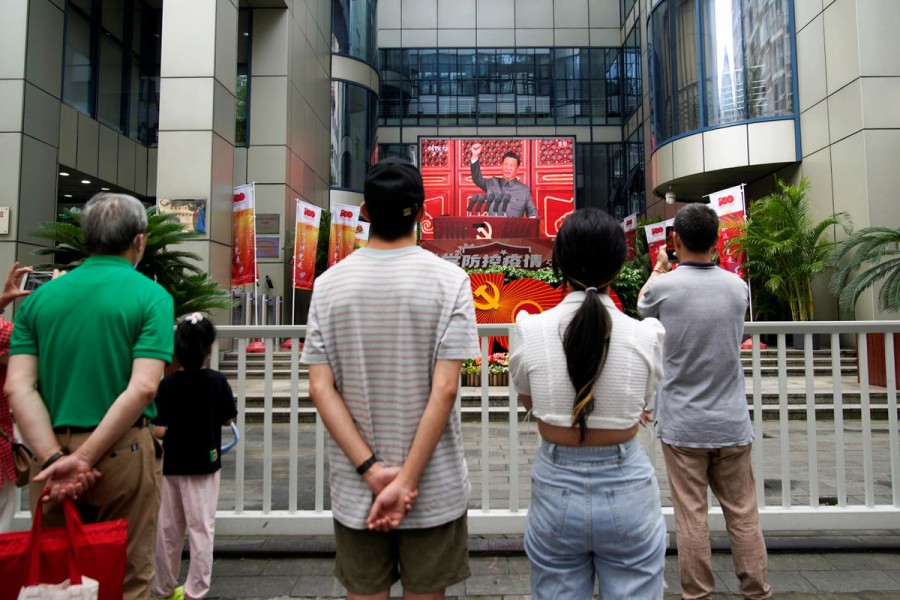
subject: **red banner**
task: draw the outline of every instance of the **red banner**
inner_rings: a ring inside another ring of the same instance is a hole
[[[634,213],[626,217],[622,222],[622,227],[625,233],[627,249],[626,260],[631,260],[635,258],[637,254],[636,243],[636,234],[638,213]]]
[[[655,266],[659,252],[665,250],[666,236],[666,227],[674,224],[674,218],[669,220],[648,225],[644,227],[647,242],[651,268]]]
[[[232,261],[232,286],[254,284],[257,279],[256,257],[254,184],[250,184],[235,187],[233,192],[232,223],[233,246]]]
[[[331,211],[331,225],[329,242],[328,267],[332,266],[350,254],[354,249],[354,245],[359,216],[359,207],[345,204],[333,204]]]
[[[321,221],[321,208],[298,199],[296,204],[295,237],[293,263],[293,287],[297,289],[312,289],[315,272],[315,264],[318,245],[319,229]]]
[[[719,216],[719,235],[717,247],[721,268],[742,276],[743,255],[728,247],[729,241],[743,234],[739,226],[745,217],[744,194],[743,184],[711,194],[710,195],[710,204]]]

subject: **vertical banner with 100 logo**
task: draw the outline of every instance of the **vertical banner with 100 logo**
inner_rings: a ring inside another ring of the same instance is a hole
[[[717,244],[720,266],[724,269],[742,276],[744,275],[741,266],[743,262],[743,256],[729,247],[732,239],[743,235],[740,225],[745,216],[744,185],[739,185],[709,195],[710,204],[719,216],[719,235]]]
[[[255,283],[257,279],[256,258],[254,183],[235,187],[233,192],[232,221],[233,250],[232,257],[232,286],[246,285]]]
[[[297,289],[312,289],[313,282],[315,275],[315,266],[322,209],[321,208],[298,199],[296,206],[296,227],[295,234],[293,274],[293,287]]]
[[[328,267],[332,266],[353,252],[359,216],[359,207],[355,206],[335,203],[331,208],[331,226],[328,257]]]

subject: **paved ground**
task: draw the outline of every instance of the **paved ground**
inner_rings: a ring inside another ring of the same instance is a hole
[[[808,550],[800,551],[791,548],[797,540],[787,537],[770,539],[770,581],[779,599],[864,600],[900,599],[900,543],[895,550],[889,547],[900,539],[894,534],[831,537],[827,535],[807,539]],[[249,548],[247,539],[232,542],[226,539],[217,541],[217,556],[214,565],[212,590],[209,599],[344,598],[344,591],[332,575],[333,557],[325,551],[330,543],[328,539],[304,545],[315,552],[304,552],[303,544],[284,540],[272,547],[261,541],[257,549]],[[473,552],[470,563],[472,575],[468,580],[449,589],[448,598],[524,600],[529,598],[528,559],[520,552],[487,553]],[[727,551],[719,550],[714,554],[713,563],[717,581],[716,599],[739,599],[731,558]],[[680,598],[676,556],[670,552],[666,565],[667,600]],[[842,541],[854,541],[858,547],[836,551],[830,547]],[[400,597],[400,588],[396,587],[392,596]],[[520,543],[513,539],[506,539],[512,545]]]

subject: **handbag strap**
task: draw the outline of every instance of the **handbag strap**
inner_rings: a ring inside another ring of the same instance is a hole
[[[83,583],[77,555],[76,539],[83,531],[82,522],[74,503],[70,498],[66,497],[63,501],[63,506],[65,515],[67,536],[69,544],[68,560],[69,574],[69,580],[71,584],[76,585]],[[27,585],[31,586],[40,584],[40,557],[41,539],[43,535],[43,498],[49,494],[49,489],[45,488],[41,493],[36,505],[34,512],[30,542],[29,572]]]

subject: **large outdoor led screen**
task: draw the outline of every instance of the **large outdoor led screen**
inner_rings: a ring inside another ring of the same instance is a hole
[[[542,138],[434,138],[419,138],[420,166],[425,186],[425,217],[422,224],[423,239],[471,237],[486,222],[493,238],[554,238],[564,219],[574,210],[574,139],[564,137]]]

